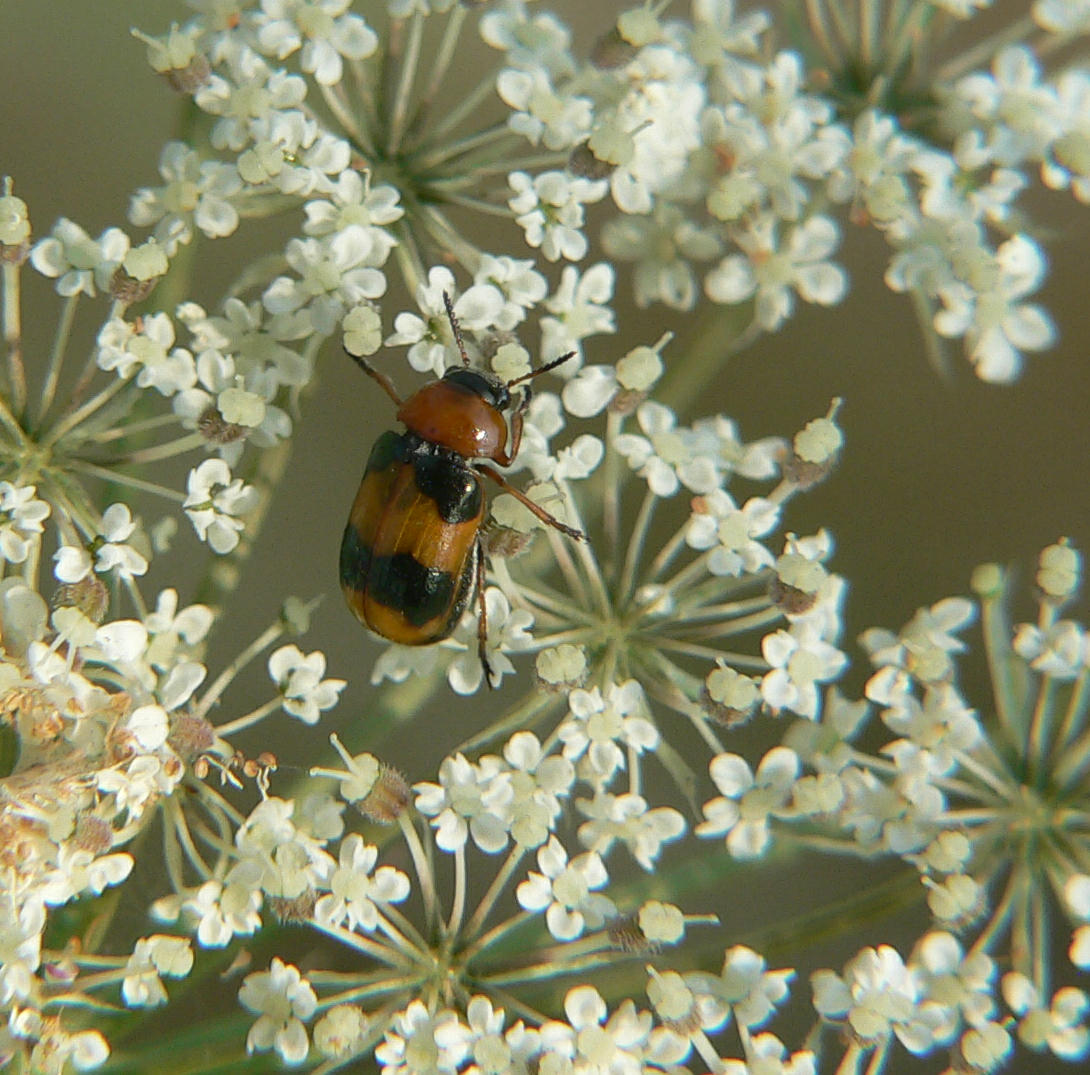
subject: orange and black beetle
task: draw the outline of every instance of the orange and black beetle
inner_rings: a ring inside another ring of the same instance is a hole
[[[486,506],[479,474],[484,474],[522,502],[539,519],[576,540],[585,535],[559,521],[511,485],[495,468],[472,460],[487,459],[508,467],[518,454],[530,388],[524,388],[510,420],[511,451],[507,451],[508,423],[504,413],[511,403],[510,388],[570,359],[574,351],[507,383],[490,373],[471,368],[449,296],[444,292],[444,303],[463,362],[402,401],[390,380],[358,355],[348,355],[381,386],[397,407],[397,417],[408,431],[382,433],[373,447],[345,529],[340,552],[340,580],[348,606],[359,621],[384,638],[403,645],[429,645],[450,636],[476,587],[479,605],[478,634],[480,658],[491,687],[491,670],[484,656],[487,628],[484,595],[485,564],[480,532]]]

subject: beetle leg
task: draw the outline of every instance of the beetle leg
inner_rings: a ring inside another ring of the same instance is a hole
[[[403,402],[389,377],[375,368],[361,356],[356,355],[344,348],[346,354],[367,374],[374,379],[391,399],[398,408]]]
[[[478,646],[479,658],[483,669],[485,680],[489,689],[496,689],[493,679],[491,666],[486,656],[487,628],[487,616],[485,595],[486,581],[486,576],[484,552],[479,532],[476,539],[476,585],[478,597]]]
[[[512,414],[510,421],[511,443],[510,447],[506,452],[498,451],[491,457],[502,466],[509,466],[517,456],[521,443],[523,432],[523,416],[529,405],[532,396],[531,387],[527,386],[520,394],[519,402]]]
[[[581,531],[563,523],[529,498],[526,494],[509,483],[505,477],[493,468],[479,462],[474,468],[495,482],[506,492],[512,495],[539,519],[546,524],[575,539],[586,541],[586,535]]]
[[[511,447],[506,453],[497,453],[493,457],[501,466],[509,466],[517,456],[523,433],[523,417],[529,406],[532,399],[532,387],[527,383],[521,392],[518,404],[511,416]],[[571,351],[544,365],[533,369],[528,373],[506,383],[509,389],[514,385],[525,382],[541,373],[547,372],[574,357],[576,351]]]

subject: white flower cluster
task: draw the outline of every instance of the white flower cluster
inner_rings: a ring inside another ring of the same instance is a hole
[[[69,1032],[51,1011],[53,1004],[118,986],[127,1007],[153,1007],[168,1001],[162,978],[187,976],[194,963],[188,940],[159,934],[139,939],[128,956],[93,955],[85,968],[77,952],[54,953],[42,948],[53,910],[121,884],[135,867],[129,847],[158,817],[167,817],[167,860],[177,855],[179,832],[194,865],[201,863],[188,829],[187,810],[195,806],[203,826],[211,818],[226,832],[232,811],[212,788],[196,779],[216,770],[230,783],[240,762],[224,737],[280,707],[309,723],[334,703],[345,681],[324,679],[324,658],[286,645],[271,655],[268,670],[281,689],[270,702],[244,717],[215,726],[207,716],[239,669],[285,630],[277,624],[201,693],[207,674],[202,654],[214,613],[205,605],[181,606],[176,590],[163,590],[147,610],[133,580],[148,566],[126,541],[135,526],[126,506],[117,503],[105,512],[93,560],[81,546],[61,545],[56,556],[57,591],[51,609],[35,588],[13,574],[0,582],[0,709],[5,749],[0,795],[3,870],[0,891],[7,911],[0,932],[0,1001],[6,1016],[0,1051],[5,1062],[19,1054],[44,1070],[60,1070],[69,1059],[80,1070],[101,1065],[110,1049],[99,1031]],[[259,925],[260,898],[252,882],[266,867],[267,838],[258,846],[245,828],[238,833],[241,863],[221,880],[209,878],[193,898],[200,911],[200,942],[220,944]],[[3,549],[10,564],[38,563],[46,506],[34,498],[35,487],[6,484],[0,493],[8,510]],[[128,584],[141,612],[136,618],[106,618],[107,594],[97,573],[115,571]],[[262,764],[242,773],[261,778]]]
[[[635,263],[636,301],[691,309],[702,291],[716,303],[754,302],[754,324],[775,331],[791,313],[796,298],[828,306],[847,294],[847,275],[829,260],[839,242],[839,226],[828,213],[829,204],[848,206],[852,220],[880,228],[895,251],[885,278],[892,289],[910,292],[932,314],[934,332],[963,342],[979,377],[1006,382],[1019,374],[1022,353],[1049,347],[1055,334],[1047,313],[1024,299],[1039,287],[1045,271],[1044,254],[1025,229],[1017,231],[1015,201],[1037,167],[1045,184],[1090,199],[1086,152],[1090,70],[1072,66],[1050,80],[1028,46],[1015,46],[997,54],[991,71],[936,82],[929,88],[940,109],[941,128],[929,137],[908,133],[893,115],[871,106],[854,112],[834,96],[816,93],[797,53],[770,53],[767,15],[735,13],[733,4],[696,0],[689,20],[659,18],[648,9],[626,11],[586,62],[575,55],[567,29],[550,14],[531,15],[521,3],[506,3],[481,18],[481,35],[507,58],[496,86],[512,113],[508,125],[531,142],[568,155],[565,168],[536,174],[513,170],[511,207],[531,244],[549,259],[582,260],[589,248],[583,206],[609,195],[621,214],[605,223],[602,246],[614,258]],[[1036,4],[1034,14],[1041,26],[1060,35],[1083,31],[1062,4]],[[896,97],[897,70],[877,79],[872,97]],[[891,14],[889,53],[901,47]],[[849,70],[857,57],[828,56]]]

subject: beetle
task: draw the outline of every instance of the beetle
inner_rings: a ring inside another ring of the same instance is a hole
[[[492,687],[492,671],[486,657],[485,561],[481,533],[486,507],[481,474],[515,497],[544,523],[576,540],[586,540],[582,532],[561,522],[530,499],[483,459],[508,467],[517,456],[522,439],[523,417],[532,395],[526,384],[508,420],[512,388],[571,359],[573,351],[507,382],[488,372],[472,368],[449,295],[445,291],[442,299],[463,362],[402,400],[390,379],[362,357],[344,350],[377,383],[397,407],[396,417],[407,429],[402,433],[391,430],[380,435],[372,449],[344,531],[340,553],[340,582],[349,608],[361,623],[389,641],[412,647],[433,644],[451,635],[475,590],[478,598],[478,649],[487,682]]]

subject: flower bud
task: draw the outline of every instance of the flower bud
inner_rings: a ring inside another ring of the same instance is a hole
[[[535,668],[540,686],[547,692],[558,693],[580,686],[585,682],[588,664],[586,652],[582,647],[567,643],[542,650],[536,657]]]
[[[1072,597],[1078,589],[1081,575],[1081,557],[1078,551],[1070,546],[1066,538],[1061,538],[1058,542],[1044,549],[1040,556],[1036,580],[1045,600],[1055,604],[1060,604]]]

